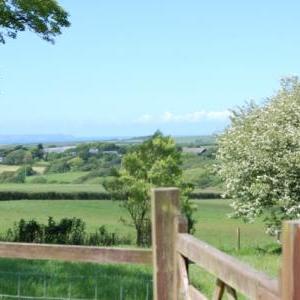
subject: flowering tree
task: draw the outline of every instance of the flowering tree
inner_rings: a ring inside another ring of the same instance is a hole
[[[217,156],[219,163],[219,173],[225,182],[226,190],[226,195],[233,199],[232,205],[234,209],[234,215],[250,221],[261,215],[265,217],[268,232],[274,234],[279,230],[282,220],[300,218],[300,84],[297,77],[282,79],[281,89],[261,107],[254,104],[250,104],[233,112],[229,128],[219,138],[219,148]]]

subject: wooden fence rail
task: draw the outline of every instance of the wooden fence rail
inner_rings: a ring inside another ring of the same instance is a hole
[[[122,264],[126,263],[131,264],[152,264],[152,250],[118,248],[100,247],[80,246],[58,245],[35,244],[19,243],[8,243],[0,242],[0,257],[7,258],[36,259],[58,260],[67,261],[80,262],[111,263]]]

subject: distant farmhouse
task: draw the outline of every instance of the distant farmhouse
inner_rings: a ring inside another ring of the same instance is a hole
[[[183,147],[182,151],[185,153],[191,153],[196,155],[200,155],[207,151],[207,149],[203,147],[195,147],[191,148],[187,147]]]
[[[89,154],[91,154],[95,155],[99,153],[99,150],[96,148],[90,148],[89,150]]]
[[[66,151],[67,150],[76,148],[76,146],[63,146],[59,147],[54,147],[44,148],[44,152],[47,153],[62,153]]]
[[[0,163],[3,163],[4,161],[4,157],[1,157],[0,155]]]

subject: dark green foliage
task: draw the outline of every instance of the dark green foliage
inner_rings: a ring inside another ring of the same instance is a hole
[[[70,219],[66,218],[61,219],[57,224],[52,217],[48,217],[48,225],[44,229],[44,233],[43,242],[50,244],[67,244],[80,245],[84,244],[84,240],[85,224],[81,219],[75,218]]]
[[[31,200],[110,200],[112,197],[110,193],[104,192],[75,192],[71,193],[67,192],[26,192],[6,191],[0,191],[0,201],[15,200],[22,200],[26,199]]]
[[[96,245],[111,246],[115,245],[126,244],[126,245],[131,244],[131,238],[121,237],[114,233],[110,233],[105,226],[101,226],[95,233],[91,233],[88,238],[87,244],[90,245]]]
[[[37,243],[42,241],[43,232],[43,228],[39,223],[34,220],[26,221],[22,219],[21,219],[17,225],[16,223],[13,229],[9,229],[7,233],[7,239],[14,242],[15,242]]]
[[[164,136],[161,132],[157,131],[151,137],[140,144],[134,146],[123,156],[120,170],[113,180],[108,180],[104,182],[104,186],[111,194],[125,200],[121,204],[128,212],[131,218],[132,224],[136,231],[136,244],[141,245],[149,245],[150,239],[150,230],[145,225],[150,218],[150,192],[152,188],[159,187],[178,186],[181,190],[182,212],[187,218],[192,218],[193,206],[189,200],[188,193],[192,191],[192,186],[184,184],[182,178],[182,167],[181,169],[182,160],[181,153],[176,146],[174,139],[169,136]],[[189,219],[189,226],[194,225],[195,219]],[[193,227],[189,227],[190,232]]]
[[[202,192],[192,191],[194,192],[190,193],[190,197],[193,199],[221,199],[223,198],[221,193],[215,192]]]
[[[68,19],[68,15],[58,3],[54,0],[0,0],[0,29],[0,43],[5,43],[6,37],[12,38],[16,38],[18,33],[27,30],[27,29],[36,33],[43,39],[53,43],[56,36],[61,34],[61,28],[70,26],[70,23]]]
[[[24,163],[28,155],[31,155],[30,152],[24,149],[18,149],[11,151],[5,158],[4,163],[10,165],[20,165]]]
[[[22,175],[24,174],[24,176],[32,176],[37,174],[31,166],[27,166],[25,165],[23,166],[16,171],[16,173]]]
[[[50,173],[65,173],[69,171],[70,171],[70,165],[64,160],[57,160],[59,161],[55,161],[48,167],[47,172]]]
[[[23,199],[32,200],[111,200],[112,198],[117,199],[122,199],[122,196],[125,196],[117,193],[112,194],[107,192],[46,192],[28,192],[6,191],[0,191],[0,201],[13,200],[25,200]],[[222,198],[220,193],[214,192],[200,192],[194,191],[189,194],[191,199],[218,199]],[[109,182],[115,182],[109,180],[105,182],[109,185],[108,181]]]
[[[44,155],[44,150],[42,149],[44,149],[42,144],[38,144],[37,147],[33,148],[31,151],[33,159],[35,159],[39,160],[43,159]]]
[[[108,246],[122,244],[130,244],[131,242],[129,238],[119,237],[117,234],[109,232],[105,226],[101,226],[95,233],[88,234],[86,231],[86,225],[84,221],[78,218],[64,218],[57,222],[50,216],[46,225],[40,223],[35,220],[26,221],[22,219],[17,223],[15,223],[14,227],[8,230],[5,236],[0,238],[5,241],[16,242],[36,243],[57,244],[81,245]]]

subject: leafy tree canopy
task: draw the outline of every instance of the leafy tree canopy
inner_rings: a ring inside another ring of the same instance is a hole
[[[188,194],[191,190],[190,186],[184,184],[182,179],[181,158],[181,153],[177,148],[173,139],[167,136],[163,136],[160,132],[156,132],[152,137],[141,144],[136,146],[133,150],[124,155],[122,161],[122,165],[117,178],[115,180],[105,183],[106,189],[117,194],[121,199],[125,199],[122,204],[128,212],[131,218],[133,226],[135,227],[137,235],[137,245],[147,244],[149,236],[149,226],[150,214],[150,192],[152,187],[159,187],[176,186],[181,188],[181,192],[182,209],[188,220],[190,229],[192,229],[194,222],[192,215],[194,209],[188,198]]]
[[[282,80],[281,89],[262,106],[250,104],[233,112],[231,125],[219,139],[219,148],[217,157],[219,161],[219,173],[226,183],[227,196],[233,199],[233,206],[236,216],[251,220],[261,215],[265,216],[265,222],[270,233],[275,233],[279,230],[282,220],[300,218],[300,83],[297,77]]]
[[[16,38],[18,32],[24,31],[28,29],[36,33],[43,39],[53,43],[56,36],[61,34],[61,28],[70,26],[70,23],[68,19],[68,13],[58,4],[56,0],[0,0],[0,43],[5,43],[7,37],[12,38]]]

